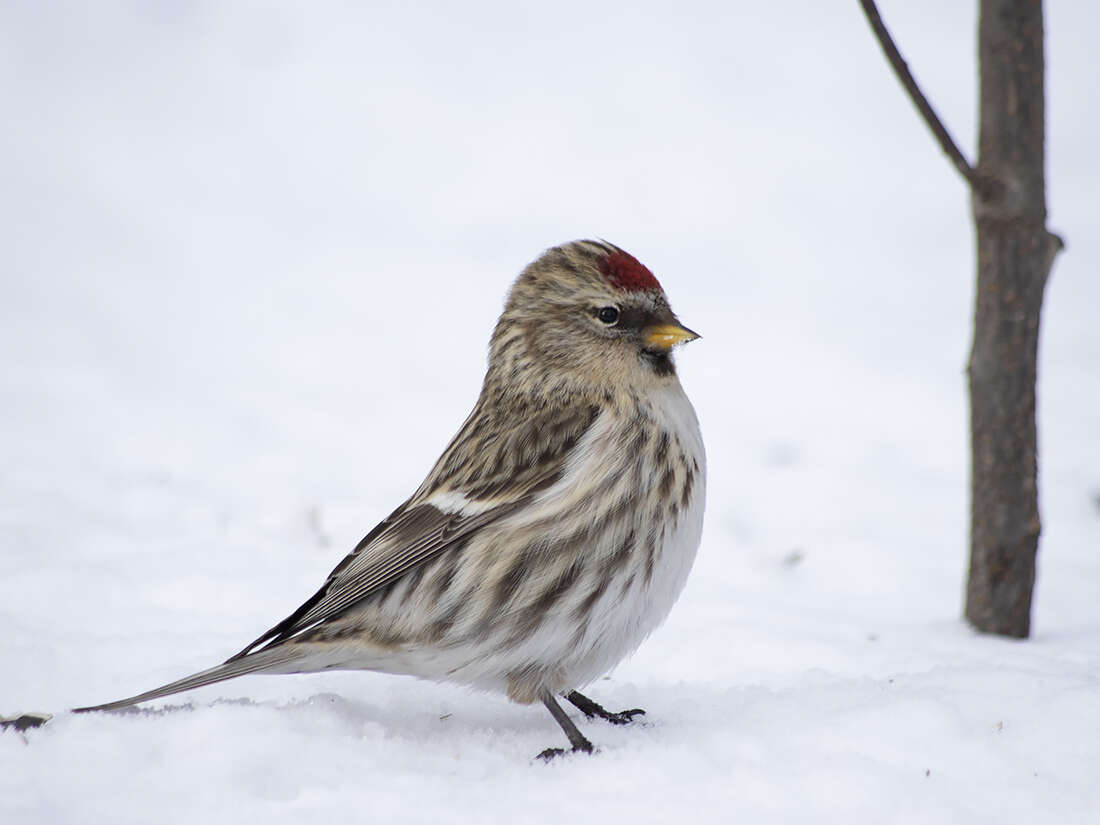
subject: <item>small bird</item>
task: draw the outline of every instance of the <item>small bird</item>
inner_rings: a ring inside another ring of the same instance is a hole
[[[594,749],[556,700],[562,695],[589,719],[597,716],[618,725],[630,722],[640,709],[611,713],[578,691],[631,653],[666,617],[684,585],[700,542],[705,498],[705,454],[696,414],[678,379],[672,358],[672,347],[700,337],[678,322],[656,277],[633,256],[608,242],[583,240],[551,248],[525,268],[514,283],[491,339],[487,371],[477,404],[420,487],[374,529],[334,568],[322,587],[300,607],[223,664],[138,695],[76,712],[113,710],[251,673],[303,673],[335,669],[380,671],[501,691],[517,704],[543,703],[568,737],[572,752],[590,752]],[[538,756],[549,759],[565,749],[549,748]]]

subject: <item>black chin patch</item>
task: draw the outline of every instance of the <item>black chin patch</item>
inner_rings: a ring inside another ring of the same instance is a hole
[[[662,376],[673,374],[675,370],[669,351],[661,351],[646,349],[642,349],[642,359],[657,375]]]

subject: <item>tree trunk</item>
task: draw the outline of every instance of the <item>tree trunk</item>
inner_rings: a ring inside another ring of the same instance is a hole
[[[979,631],[1024,638],[1029,634],[1031,601],[1040,524],[1037,481],[1035,398],[1037,350],[1043,292],[1060,240],[1046,230],[1044,163],[1044,76],[1042,0],[981,0],[979,29],[980,103],[979,155],[972,201],[977,236],[978,276],[973,344],[969,364],[971,415],[971,552],[965,614]]]

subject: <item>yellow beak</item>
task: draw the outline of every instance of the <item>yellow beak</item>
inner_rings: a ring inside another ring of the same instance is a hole
[[[698,334],[678,324],[661,324],[647,328],[645,332],[645,342],[648,347],[664,350],[668,350],[676,345],[689,342],[700,338]]]

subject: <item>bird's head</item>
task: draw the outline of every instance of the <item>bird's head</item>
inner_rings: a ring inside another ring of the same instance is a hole
[[[680,323],[670,307],[662,287],[650,271],[633,256],[612,244],[599,241],[577,241],[550,249],[524,269],[513,286],[491,341],[488,382],[492,380],[501,390],[586,392],[637,391],[675,379],[672,348],[700,337]]]

